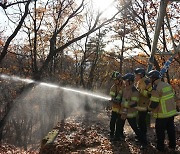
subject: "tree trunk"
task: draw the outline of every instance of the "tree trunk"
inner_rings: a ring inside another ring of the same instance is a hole
[[[1,65],[2,61],[8,52],[8,48],[11,42],[17,34],[21,28],[22,25],[25,19],[28,14],[29,8],[28,10],[31,0],[28,0],[25,6],[25,10],[24,14],[21,19],[19,23],[13,33],[7,40],[0,55],[0,63]]]

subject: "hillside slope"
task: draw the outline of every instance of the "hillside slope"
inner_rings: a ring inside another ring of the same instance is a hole
[[[84,116],[80,115],[73,116],[58,124],[53,130],[59,131],[56,137],[51,141],[47,143],[47,136],[42,142],[40,153],[43,154],[47,154],[72,153],[70,154],[82,153],[86,154],[93,153],[98,153],[96,154],[104,153],[108,153],[108,154],[112,153],[116,154],[121,153],[127,154],[144,153],[158,153],[155,148],[155,143],[156,137],[155,139],[154,124],[154,119],[151,119],[151,125],[148,131],[148,137],[149,143],[146,149],[141,150],[139,145],[134,140],[135,135],[132,131],[127,122],[126,121],[125,129],[126,139],[123,141],[110,141],[108,136],[109,132],[109,120],[110,118],[106,111],[100,113],[94,112],[90,113],[86,113]],[[180,116],[176,116],[175,121],[176,125],[177,139],[177,153],[180,153]],[[166,153],[173,153],[170,151],[168,151],[168,147]],[[167,145],[167,139],[166,142]]]

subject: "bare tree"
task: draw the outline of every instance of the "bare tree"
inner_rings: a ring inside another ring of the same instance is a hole
[[[27,0],[29,1],[26,1],[25,6],[25,10],[23,15],[17,26],[14,31],[10,36],[11,37],[8,37],[7,41],[6,41],[4,46],[3,47],[2,51],[0,55],[0,64],[8,52],[8,48],[11,42],[17,34],[21,28],[23,23],[25,19],[28,14],[28,10],[31,0]],[[18,3],[8,4],[10,5],[6,5],[5,4],[6,8],[12,5],[18,4],[23,2],[16,2]]]
[[[123,6],[118,12],[114,14],[111,18],[104,21],[100,21],[100,18],[102,14],[102,12],[98,14],[97,15],[92,26],[91,27],[88,31],[83,33],[78,36],[73,37],[75,38],[70,39],[66,42],[65,42],[59,46],[57,46],[56,41],[58,34],[62,33],[65,27],[69,25],[67,24],[81,13],[83,8],[84,8],[84,0],[82,0],[82,2],[79,6],[74,9],[71,10],[71,12],[66,19],[61,25],[59,28],[56,24],[54,31],[52,32],[53,34],[50,40],[50,50],[48,55],[45,61],[42,66],[39,70],[38,74],[36,74],[35,78],[38,79],[40,79],[43,72],[47,67],[49,63],[55,55],[60,53],[66,48],[73,43],[78,41],[94,32],[104,26],[110,23],[115,17],[118,14],[124,9],[129,5],[127,5]],[[59,14],[60,14],[62,10],[58,10]],[[57,19],[61,18],[60,17],[59,15]],[[73,5],[69,3],[68,5],[72,6],[70,5]],[[62,5],[64,2],[65,1],[62,1]]]
[[[167,23],[164,19],[165,14],[166,10],[166,6],[164,6],[163,10],[161,6],[160,8],[162,9],[158,11],[159,5],[164,5],[162,4],[167,5],[167,2],[163,1],[162,0],[160,4],[158,2],[148,1],[140,1],[134,0],[134,1],[133,5],[129,9],[129,15],[130,13],[129,19],[131,20],[132,24],[132,29],[134,29],[133,33],[129,36],[129,40],[130,39],[132,44],[137,48],[141,49],[147,56],[151,56],[148,54],[152,51],[154,51],[150,54],[154,57],[155,51],[163,51],[165,41],[164,40],[164,39],[168,40],[169,37],[170,39],[170,35],[167,35],[167,32],[165,37],[163,37],[163,32],[161,35],[160,31],[162,26],[163,24],[166,31],[167,29]],[[160,19],[157,19],[164,21],[164,24],[161,21],[161,25],[155,25],[158,12],[159,12]],[[156,69],[160,70],[160,66],[157,60],[155,58],[154,60],[154,64],[156,68]],[[174,14],[169,12],[168,15],[174,17],[174,18],[173,22],[177,22],[175,13],[174,15],[170,15],[170,14]],[[152,39],[151,33],[155,33],[154,39]],[[175,29],[172,31],[176,31],[176,27],[171,27],[171,29]],[[169,41],[168,44],[172,44]],[[171,50],[170,48],[167,50]],[[173,7],[173,4],[169,4],[172,5]],[[173,10],[176,11],[176,9]],[[149,51],[147,49],[148,47]]]

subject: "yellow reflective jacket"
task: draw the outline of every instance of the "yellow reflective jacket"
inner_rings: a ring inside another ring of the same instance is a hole
[[[139,97],[138,106],[138,110],[141,111],[146,111],[148,106],[150,102],[150,100],[148,96],[148,92],[149,94],[152,90],[152,87],[150,82],[144,77],[142,78],[137,82],[136,87],[138,90],[140,94]]]
[[[137,90],[134,85],[130,85],[132,86],[125,87],[123,91],[122,107],[121,112],[123,112],[123,109],[126,108],[127,110],[127,118],[132,118],[137,116],[137,109],[134,107],[138,107],[137,106],[139,99],[139,92]],[[130,106],[134,105],[133,106],[133,107]]]
[[[164,118],[171,117],[175,115],[176,115],[176,106],[174,94],[172,87],[167,83],[164,82],[159,79],[155,81],[156,86],[157,85],[156,89],[153,89],[151,95],[150,101],[151,101],[159,103],[158,107],[154,109],[152,109],[153,115],[153,117],[158,118]]]
[[[110,92],[110,94],[111,98],[116,99],[120,101],[122,100],[122,86],[118,85],[115,85],[115,84],[111,87]],[[119,112],[121,108],[121,103],[113,102],[112,103],[112,111],[119,113]]]

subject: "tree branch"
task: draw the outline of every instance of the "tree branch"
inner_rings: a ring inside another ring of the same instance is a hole
[[[25,10],[24,14],[21,19],[19,23],[13,33],[7,40],[1,53],[0,58],[0,64],[6,55],[8,51],[7,52],[9,45],[14,38],[16,36],[20,29],[28,13],[28,8],[31,1],[32,0],[28,0],[25,6]]]

